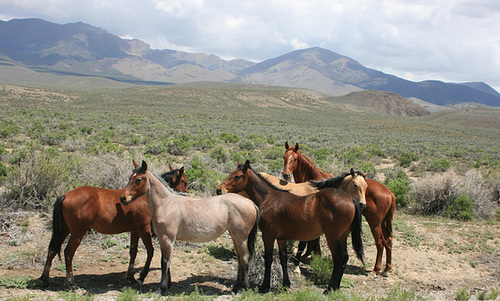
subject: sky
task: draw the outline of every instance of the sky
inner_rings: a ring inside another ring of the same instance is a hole
[[[59,24],[82,22],[104,29],[123,38],[137,38],[147,43],[154,49],[169,49],[188,52],[213,54],[225,59],[240,58],[258,62],[279,56],[295,50],[318,46],[352,58],[367,67],[398,76],[412,81],[437,80],[448,82],[485,82],[500,92],[500,0],[241,0],[7,0],[0,0],[0,20],[7,21],[14,18],[39,18]]]

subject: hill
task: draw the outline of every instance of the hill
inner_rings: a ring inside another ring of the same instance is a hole
[[[144,41],[123,39],[106,31],[81,22],[61,25],[38,19],[16,19],[5,22],[0,20],[0,59],[23,66],[38,72],[46,72],[62,75],[78,75],[100,77],[122,82],[151,85],[205,81],[215,81],[237,83],[269,85],[311,89],[334,96],[345,95],[349,93],[364,90],[378,90],[396,93],[405,98],[415,98],[439,106],[452,106],[464,103],[475,105],[500,106],[500,94],[485,83],[446,83],[438,81],[413,82],[363,66],[353,59],[319,47],[298,50],[258,63],[247,61],[242,59],[224,60],[214,55],[184,52],[172,50],[154,50]]]

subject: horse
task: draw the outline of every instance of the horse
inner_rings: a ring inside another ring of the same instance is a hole
[[[64,252],[66,271],[65,286],[69,285],[73,289],[78,289],[73,274],[72,259],[85,234],[91,228],[103,234],[116,234],[130,231],[130,259],[126,277],[131,284],[142,285],[148,273],[154,250],[151,235],[151,214],[145,197],[141,197],[131,206],[123,206],[120,201],[120,197],[125,190],[116,190],[87,186],[80,186],[58,197],[54,205],[52,237],[48,249],[47,257],[43,272],[40,278],[44,287],[48,287],[49,274],[53,259],[57,253],[60,257],[61,247],[67,236],[71,235]],[[139,237],[147,249],[147,259],[138,279],[136,280],[133,275],[134,263],[136,259]],[[172,188],[182,192],[187,192],[187,188],[181,181]],[[171,174],[178,174],[178,170],[171,170]]]
[[[387,277],[389,272],[392,268],[392,222],[394,213],[396,209],[396,197],[387,187],[377,181],[370,179],[366,179],[367,186],[366,193],[366,206],[362,212],[369,225],[375,241],[377,252],[375,264],[371,274],[378,275],[382,267],[382,258],[385,247],[386,255],[386,265],[381,275]],[[298,142],[294,147],[290,147],[287,140],[285,145],[283,178],[290,179],[292,174],[296,183],[311,180],[323,180],[331,177],[334,175],[322,171],[315,167],[311,160],[302,154],[300,151]]]
[[[161,176],[169,186],[179,192],[189,193],[188,188],[188,182],[185,176],[185,170],[183,166],[179,169],[174,169],[170,164],[169,167],[170,171],[163,173]]]
[[[172,286],[170,271],[170,259],[174,243],[178,240],[192,242],[207,242],[216,239],[228,230],[232,238],[238,262],[238,272],[237,279],[233,287],[233,292],[238,292],[241,287],[245,289],[249,287],[248,271],[249,267],[248,263],[254,251],[255,239],[260,216],[259,209],[251,200],[236,194],[231,194],[200,199],[195,199],[176,193],[171,189],[158,177],[148,170],[146,162],[142,161],[140,166],[134,162],[135,168],[121,196],[121,203],[127,206],[133,206],[137,199],[145,195],[152,214],[153,227],[158,236],[162,255],[161,262],[161,279],[159,292],[163,294]]]
[[[268,182],[281,189],[286,190],[295,195],[303,196],[318,192],[320,189],[329,188],[338,188],[348,193],[356,200],[360,202],[362,209],[366,205],[365,194],[367,186],[365,179],[365,175],[360,175],[351,168],[350,173],[345,173],[337,177],[322,181],[309,181],[301,183],[293,183],[273,176],[263,172],[259,172]],[[293,262],[297,265],[301,262],[301,258],[306,257],[314,250],[321,256],[319,238],[310,242],[309,247],[305,254],[302,256],[304,250],[307,242],[299,242],[298,249]]]
[[[283,287],[290,287],[290,282],[287,269],[287,257],[286,242],[290,239],[294,240],[309,241],[317,238],[324,233],[329,247],[334,265],[332,275],[325,293],[339,289],[341,280],[349,257],[347,250],[347,237],[352,231],[352,241],[354,249],[358,258],[363,262],[363,246],[361,234],[361,209],[358,202],[345,192],[337,189],[324,189],[316,193],[305,196],[298,196],[274,186],[251,168],[248,160],[243,164],[238,163],[238,167],[217,188],[217,194],[245,191],[252,201],[260,208],[261,216],[260,227],[265,249],[264,253],[265,269],[264,279],[259,291],[263,293],[268,292],[270,288],[271,270],[274,242],[278,240],[279,256],[283,274]]]

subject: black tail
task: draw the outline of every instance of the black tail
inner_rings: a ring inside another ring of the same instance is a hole
[[[359,202],[353,199],[353,202],[355,206],[355,215],[353,221],[351,225],[351,235],[353,247],[355,251],[357,256],[361,261],[364,266],[364,252],[362,236],[362,216],[361,207]]]
[[[66,237],[65,233],[65,229],[67,226],[65,223],[62,212],[62,205],[64,198],[65,200],[66,195],[61,195],[63,196],[58,197],[54,205],[53,216],[53,222],[52,237],[49,245],[49,249],[54,252],[58,253],[59,258],[61,258],[60,253],[61,247]]]
[[[254,204],[256,210],[257,216],[255,223],[249,235],[247,244],[250,255],[251,256],[253,256],[255,249],[256,236],[260,219],[260,211],[258,207]]]

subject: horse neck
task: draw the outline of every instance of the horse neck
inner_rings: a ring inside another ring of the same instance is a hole
[[[298,161],[297,166],[293,173],[295,182],[300,183],[305,182],[311,180],[321,180],[329,178],[323,174],[324,173],[314,166],[312,162],[308,158],[301,154]]]
[[[247,173],[248,173],[248,182],[245,191],[252,201],[259,207],[266,198],[274,189],[270,184],[258,176],[256,173],[249,169]]]
[[[152,211],[159,207],[168,203],[170,199],[173,194],[155,175],[148,171],[148,180],[149,188],[146,193],[147,198],[149,206]]]

